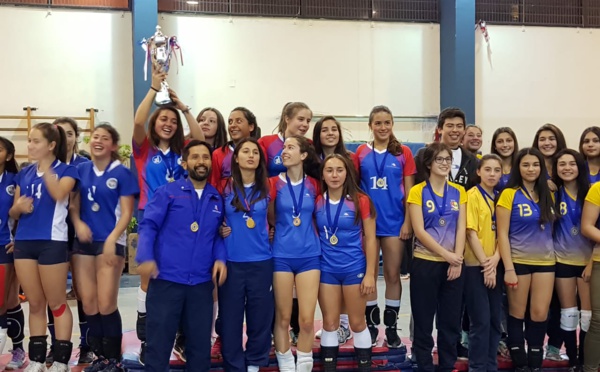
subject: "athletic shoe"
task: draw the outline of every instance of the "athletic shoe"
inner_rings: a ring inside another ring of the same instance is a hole
[[[316,339],[320,339],[321,338],[323,329],[322,328],[320,329],[315,333],[315,337]]]
[[[63,363],[57,362],[55,361],[52,365],[47,371],[50,372],[70,372],[71,370],[68,365]]]
[[[346,340],[352,339],[353,335],[349,328],[344,327],[340,326],[337,331],[339,346],[344,344],[348,341]]]
[[[101,371],[105,372],[124,372],[125,370],[122,364],[114,359],[111,359],[107,366],[104,370]]]
[[[468,358],[468,349],[460,343],[458,343],[457,346],[457,358],[460,360],[467,360]]]
[[[108,360],[107,360],[103,357],[99,357],[98,359],[94,360],[92,364],[84,369],[83,372],[96,372],[103,371],[108,365]]]
[[[386,328],[385,331],[385,335],[387,344],[389,348],[391,348],[396,349],[401,347],[404,346],[397,332],[396,328]]]
[[[289,331],[290,341],[293,346],[297,346],[298,338],[298,333],[294,332],[294,330],[292,329]]]
[[[77,364],[80,365],[89,364],[93,362],[94,360],[94,354],[91,350],[89,346],[80,346],[80,349],[79,356]]]
[[[372,346],[376,346],[377,342],[377,339],[379,331],[377,327],[375,326],[368,326],[368,330],[369,330],[371,336]]]
[[[505,359],[509,359],[510,360],[511,358],[509,349],[505,342],[506,341],[501,340],[499,343],[497,351],[497,354],[501,357]]]
[[[138,360],[140,364],[145,365],[144,360],[145,362],[145,360],[146,342],[142,342],[140,348]]]
[[[553,346],[549,345],[547,345],[545,358],[546,360],[557,361],[559,362],[563,360],[560,354],[560,350],[557,348]]]
[[[24,371],[25,372],[44,372],[48,371],[46,368],[45,364],[33,361],[30,361],[27,367]]]
[[[186,362],[185,347],[185,341],[183,337],[179,334],[176,336],[175,343],[173,349],[173,353],[178,356],[178,357],[181,361]]]
[[[12,357],[11,361],[9,362],[5,368],[7,370],[14,370],[19,369],[23,366],[25,361],[26,355],[25,351],[22,349],[18,348],[11,351]]]
[[[401,280],[406,280],[410,279],[410,274],[401,274],[401,277],[400,275]]]
[[[52,365],[54,361],[53,352],[53,345],[50,345],[50,346],[46,359],[45,363],[48,365]]]

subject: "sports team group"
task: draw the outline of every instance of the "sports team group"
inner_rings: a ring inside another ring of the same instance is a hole
[[[520,148],[514,131],[506,126],[494,130],[489,154],[481,155],[482,130],[466,123],[465,114],[458,108],[443,109],[438,118],[434,141],[414,154],[395,137],[393,114],[386,106],[374,106],[367,121],[373,139],[349,153],[344,143],[342,125],[332,116],[321,117],[309,134],[313,113],[305,103],[291,102],[284,106],[276,134],[261,137],[255,115],[245,107],[234,108],[226,119],[216,108],[204,108],[196,117],[172,90],[173,105],[153,109],[154,98],[167,74],[154,70],[151,88],[135,113],[133,135],[134,175],[119,156],[119,133],[109,124],[96,125],[90,136],[89,160],[78,151],[79,126],[70,117],[35,125],[29,134],[27,149],[33,164],[16,165],[14,143],[0,136],[0,245],[0,277],[4,279],[0,321],[0,348],[12,338],[12,359],[5,369],[69,371],[73,317],[66,299],[67,274],[72,270],[81,336],[79,363],[88,365],[84,371],[125,371],[121,362],[122,322],[117,303],[120,279],[125,262],[127,227],[136,215],[139,235],[136,260],[141,278],[136,329],[141,345],[139,359],[146,371],[167,372],[172,351],[193,371],[209,371],[212,347],[219,344],[225,371],[257,371],[268,364],[273,344],[280,371],[312,371],[314,337],[320,338],[320,369],[336,372],[339,347],[352,337],[358,371],[372,370],[372,347],[404,348],[396,327],[402,295],[401,268],[405,255],[410,257],[411,354],[420,371],[435,371],[432,353],[437,348],[439,371],[452,372],[457,358],[469,355],[469,371],[498,371],[498,355],[511,359],[517,372],[541,372],[543,359],[562,360],[561,349],[565,348],[570,371],[596,372],[600,364],[600,244],[600,149],[600,127],[589,127],[581,134],[578,151],[568,148],[560,128],[550,123],[539,127],[530,147]],[[23,347],[24,314],[19,303],[19,287],[28,296],[30,338],[27,357]],[[386,293],[376,293],[381,254]],[[314,321],[317,302],[322,314],[322,327],[315,336]],[[378,306],[378,295],[386,300],[383,313]]]

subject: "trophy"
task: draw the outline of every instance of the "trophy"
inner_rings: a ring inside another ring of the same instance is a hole
[[[173,54],[177,59],[175,50],[179,49],[181,54],[180,47],[175,36],[169,37],[163,34],[160,26],[157,25],[155,34],[147,40],[145,39],[142,40],[142,47],[146,53],[145,66],[144,65],[145,78],[147,81],[147,65],[149,60],[161,68],[164,72],[168,72],[170,65],[170,61]],[[173,104],[168,91],[169,87],[166,81],[162,81],[160,90],[157,92],[155,100],[156,105],[161,106]]]

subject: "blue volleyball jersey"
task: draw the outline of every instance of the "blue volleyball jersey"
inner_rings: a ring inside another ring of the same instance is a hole
[[[466,193],[463,187],[457,184],[451,182],[447,182],[445,192],[447,192],[443,214],[440,208],[442,205],[444,195],[432,194],[427,186],[427,181],[415,185],[411,190],[407,202],[411,204],[422,206],[424,222],[424,227],[427,233],[446,250],[450,252],[455,251],[457,225],[459,217],[459,206],[466,203],[467,199]],[[428,260],[441,262],[446,261],[442,257],[430,250],[417,239],[415,239],[415,245],[414,256],[420,258]]]
[[[283,150],[284,144],[284,137],[280,134],[274,134],[259,138],[258,142],[262,149],[265,157],[268,170],[269,177],[277,176],[279,174],[287,170],[282,161],[281,154]]]
[[[506,174],[503,173],[500,178],[498,183],[495,187],[494,189],[499,192],[500,192],[505,189],[510,177],[510,173]]]
[[[122,165],[120,161],[113,161],[105,171],[99,171],[92,162],[81,163],[77,168],[80,178],[80,217],[91,229],[94,242],[104,242],[112,232],[121,217],[121,209],[120,196],[133,196],[139,194],[139,189],[137,181],[129,169]],[[118,244],[126,245],[126,231],[117,240]]]
[[[297,183],[292,185],[297,203],[298,202],[303,182],[304,184],[303,201],[299,216],[301,223],[298,227],[293,225],[294,218],[298,213],[294,213],[294,203],[284,174],[280,175],[269,179],[270,187],[270,198],[275,204],[275,214],[276,218],[275,231],[272,245],[273,257],[286,258],[301,258],[316,257],[321,255],[321,250],[315,227],[313,220],[313,214],[318,190],[317,181],[310,177],[304,177],[303,181]]]
[[[574,197],[562,186],[559,191],[559,212],[561,216],[555,223],[554,236],[554,248],[557,262],[564,264],[582,266],[587,265],[592,254],[594,243],[589,239],[583,236],[580,228],[581,224],[582,206],[577,206],[576,196]]]
[[[90,162],[90,160],[84,157],[77,154],[73,154],[71,158],[68,163],[68,165],[71,165],[75,167],[83,163]]]
[[[404,222],[405,212],[405,201],[406,193],[404,187],[404,177],[414,175],[416,171],[416,165],[410,149],[402,144],[402,155],[395,156],[388,154],[387,150],[382,151],[374,150],[370,144],[363,144],[357,150],[356,155],[360,177],[360,187],[371,198],[377,212],[376,231],[376,236],[399,236],[401,228]],[[378,178],[383,178],[383,185],[378,185]],[[376,166],[383,170],[380,175]]]
[[[37,164],[32,164],[21,171],[17,176],[15,182],[20,187],[20,196],[27,196],[33,198],[33,212],[21,214],[17,228],[15,240],[40,240],[67,241],[67,227],[66,218],[68,214],[68,195],[64,200],[54,201],[47,191],[43,178],[43,174],[37,172]],[[53,170],[59,179],[66,177],[72,178],[77,182],[79,178],[77,170],[74,166],[68,165],[57,160],[52,164]]]
[[[269,239],[269,227],[267,219],[267,214],[270,197],[266,198],[254,203],[254,209],[251,216],[255,224],[255,228],[249,228],[246,223],[249,218],[248,213],[243,210],[239,211],[231,204],[235,194],[231,181],[226,187],[224,192],[225,206],[225,218],[226,224],[232,229],[231,233],[225,240],[227,255],[227,261],[240,262],[254,262],[263,261],[272,258],[272,254]],[[245,194],[248,203],[258,198],[258,194],[253,196],[254,186],[244,187]],[[243,199],[241,204],[244,205]]]
[[[354,202],[345,197],[342,201],[334,202],[330,202],[329,210],[331,221],[333,222],[340,202],[343,202],[340,213],[337,230],[331,231],[327,215],[327,210],[326,195],[321,195],[317,198],[315,206],[315,218],[320,240],[322,254],[321,259],[321,271],[331,273],[346,273],[359,271],[364,269],[366,265],[365,253],[363,247],[363,225],[362,220],[370,218],[370,205],[368,196],[359,193],[359,211],[355,210]],[[331,244],[330,239],[333,233],[339,240],[335,246]],[[356,213],[360,214],[359,224],[355,224],[355,219]]]
[[[588,172],[588,177],[591,185],[592,185],[600,181],[600,172],[593,174],[589,168],[586,161],[586,168]]]
[[[138,175],[138,181],[141,192],[138,207],[139,210],[143,210],[146,204],[152,197],[157,188],[169,182],[185,177],[186,173],[181,164],[182,159],[181,154],[177,154],[171,150],[163,151],[156,147],[151,145],[147,137],[145,138],[141,146],[137,145],[133,140],[133,153]]]
[[[14,220],[9,217],[9,211],[13,204],[14,200],[15,184],[16,174],[5,172],[0,175],[0,246],[4,246],[12,241],[12,230],[14,226]]]
[[[511,249],[511,254],[513,262],[520,264],[546,266],[555,265],[554,245],[552,235],[552,224],[548,223],[544,224],[542,229],[540,222],[540,210],[536,203],[528,198],[521,188],[508,188],[503,191],[500,196],[497,203],[497,207],[502,207],[511,211],[509,233],[509,238]]]

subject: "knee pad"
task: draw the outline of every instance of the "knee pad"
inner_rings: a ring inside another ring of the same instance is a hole
[[[146,341],[146,314],[144,313],[145,314],[138,313],[138,315],[136,323],[136,332],[137,336],[140,341]]]
[[[367,324],[375,325],[379,325],[381,321],[380,316],[380,311],[379,307],[376,306],[371,309],[371,311],[367,313]]]
[[[385,309],[384,312],[384,325],[388,327],[392,327],[396,325],[398,316],[397,312],[391,309]]]
[[[570,308],[565,308],[561,309],[560,324],[560,329],[567,331],[575,331],[579,323],[579,311],[577,307]]]
[[[59,317],[63,315],[67,307],[65,303],[64,303],[59,306],[59,307],[55,309],[51,309],[52,314],[55,318]]]
[[[590,327],[592,315],[592,311],[590,310],[581,310],[581,330],[587,333]]]

